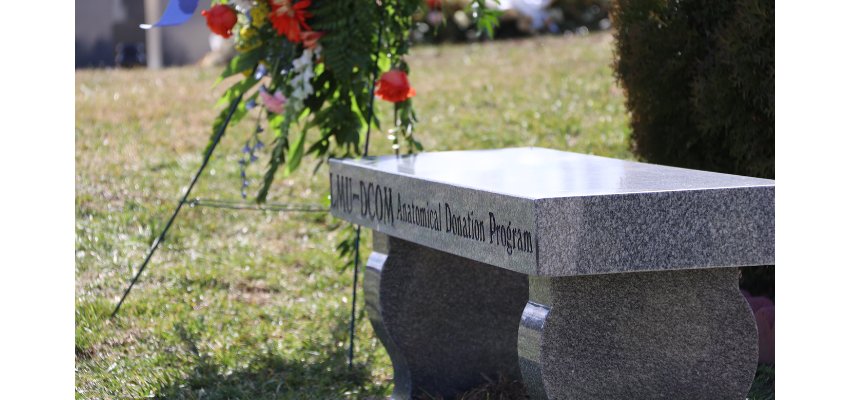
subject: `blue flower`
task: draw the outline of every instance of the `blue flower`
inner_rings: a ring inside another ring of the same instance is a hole
[[[259,64],[256,70],[254,78],[258,80],[260,79],[267,74],[267,70],[265,66],[263,64]]]

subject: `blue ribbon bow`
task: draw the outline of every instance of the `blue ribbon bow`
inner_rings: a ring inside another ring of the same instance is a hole
[[[143,29],[150,29],[155,27],[172,26],[181,25],[190,19],[196,10],[198,4],[198,0],[170,0],[162,16],[158,22],[154,24],[142,24],[139,26]]]

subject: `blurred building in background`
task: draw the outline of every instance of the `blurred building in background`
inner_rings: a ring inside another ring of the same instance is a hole
[[[225,63],[234,53],[232,43],[210,33],[199,11],[185,24],[146,31],[138,27],[143,23],[155,23],[160,17],[169,0],[76,0],[75,23],[76,68],[98,67],[169,66],[203,63],[204,65]],[[494,34],[496,39],[507,39],[542,34],[582,35],[591,31],[608,29],[611,25],[608,16],[611,0],[503,0],[499,3],[488,1],[488,7],[502,9],[503,13]],[[470,0],[422,0],[425,12],[414,16],[416,23],[411,39],[416,43],[463,42],[485,40],[478,33],[469,8]],[[207,8],[209,3],[201,2],[198,8]]]
[[[76,0],[75,5],[75,68],[129,66],[146,65],[150,63],[160,63],[165,66],[192,64],[201,60],[210,50],[209,32],[205,25],[204,19],[199,12],[188,22],[182,26],[160,28],[157,33],[151,34],[139,28],[139,24],[156,21],[168,0]],[[149,15],[145,15],[147,5]]]

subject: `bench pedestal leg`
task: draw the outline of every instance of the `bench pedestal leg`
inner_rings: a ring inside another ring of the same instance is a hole
[[[736,268],[633,273],[555,278],[529,277],[530,300],[525,308],[520,326],[518,348],[524,381],[532,399],[744,399],[754,378],[758,354],[756,326],[751,312],[738,287]]]
[[[428,248],[409,242],[375,233],[374,251],[368,260],[364,284],[368,313],[374,329],[390,355],[394,369],[394,399],[406,399],[420,394],[441,395],[447,398],[486,382],[484,376],[494,379],[500,374],[510,379],[521,380],[516,349],[517,327],[528,296],[527,276]]]

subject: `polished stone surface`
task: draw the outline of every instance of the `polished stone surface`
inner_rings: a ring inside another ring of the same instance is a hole
[[[738,288],[736,269],[719,268],[699,270],[632,273],[553,278],[530,277],[530,300],[523,313],[518,346],[521,366],[527,387],[533,399],[579,399],[583,400],[610,399],[745,399],[757,367],[758,345],[755,321],[747,303]]]
[[[527,199],[539,199],[584,196],[628,194],[632,193],[774,186],[774,180],[755,178],[634,162],[542,148],[529,147],[488,150],[474,150],[421,153],[411,156],[382,156],[359,159],[332,160],[332,163],[351,166],[448,185]]]
[[[521,380],[516,345],[520,318],[528,296],[527,276],[428,248],[403,240],[376,234],[374,251],[368,261],[364,286],[369,317],[376,332],[389,353],[394,369],[394,399],[405,399],[425,394],[448,398],[485,383],[485,376],[495,380],[500,375],[512,380]]]
[[[357,160],[331,160],[331,207],[333,215],[381,232],[450,253],[530,275],[563,276],[642,271],[743,266],[772,264],[774,259],[774,181],[626,161],[538,148],[423,153],[407,157],[384,156]]]

